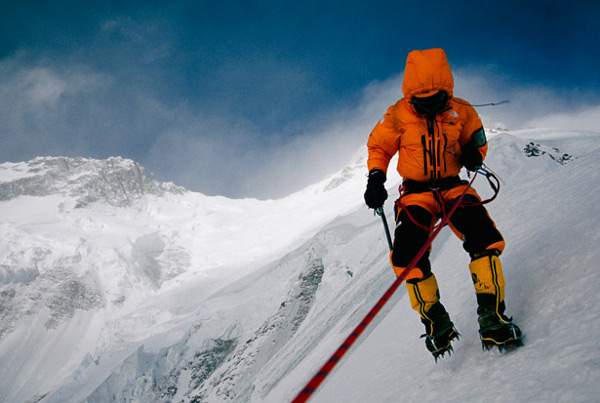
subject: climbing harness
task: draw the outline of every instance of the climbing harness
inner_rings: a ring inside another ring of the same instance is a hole
[[[444,201],[442,192],[449,190],[457,186],[463,185],[467,185],[467,192],[472,184],[465,180],[461,180],[458,176],[446,178],[435,182],[419,182],[411,180],[405,180],[399,188],[400,197],[395,202],[395,215],[397,219],[399,213],[403,210],[411,221],[417,226],[426,231],[433,231],[436,227],[435,222],[429,227],[420,224],[410,213],[402,201],[402,197],[411,194],[417,193],[432,192],[435,199],[441,210],[440,217],[443,221],[447,214],[447,207],[451,207],[456,203],[454,200]],[[490,198],[482,201],[462,200],[461,206],[475,206],[487,204],[494,200],[498,195],[500,188],[500,180],[489,168],[481,166],[476,168],[475,175],[480,174],[485,176],[494,193]]]

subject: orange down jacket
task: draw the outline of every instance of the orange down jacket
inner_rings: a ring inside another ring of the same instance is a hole
[[[487,145],[481,121],[475,109],[463,100],[452,97],[454,82],[451,70],[446,58],[445,52],[441,49],[430,49],[410,52],[407,59],[402,89],[404,97],[395,104],[389,107],[383,118],[375,127],[371,133],[367,145],[369,153],[368,160],[368,170],[378,169],[386,173],[390,161],[395,154],[399,155],[397,169],[404,180],[409,179],[426,182],[458,175],[462,167],[460,160],[462,148],[474,138],[474,144],[484,158],[487,152]],[[426,95],[440,90],[446,91],[450,97],[447,110],[433,119],[416,113],[411,101],[414,95]]]

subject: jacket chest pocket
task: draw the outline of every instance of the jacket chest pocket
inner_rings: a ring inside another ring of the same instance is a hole
[[[446,121],[442,122],[441,127],[441,136],[443,137],[446,151],[451,152],[455,152],[461,148],[459,142],[462,125],[457,121]]]
[[[405,124],[401,137],[401,145],[409,147],[416,144],[420,144],[420,139],[422,135],[427,133],[427,129],[425,125],[415,123]]]

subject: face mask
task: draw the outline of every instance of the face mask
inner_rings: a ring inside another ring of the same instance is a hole
[[[440,113],[445,110],[449,99],[449,97],[446,91],[439,91],[431,96],[425,97],[419,97],[413,96],[412,101],[415,110],[418,114],[427,115],[436,115]]]

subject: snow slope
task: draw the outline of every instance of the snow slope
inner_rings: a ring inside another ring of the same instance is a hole
[[[492,153],[488,162],[505,182],[500,198],[488,207],[509,243],[502,257],[507,285],[507,311],[521,327],[526,336],[525,348],[510,354],[482,351],[477,335],[476,307],[467,267],[468,261],[457,240],[451,238],[441,246],[433,264],[440,286],[442,298],[462,336],[451,358],[440,360],[436,366],[422,347],[423,341],[417,338],[422,329],[407,301],[400,301],[381,324],[332,378],[313,401],[460,401],[555,402],[596,401],[600,393],[600,350],[597,345],[600,328],[600,311],[597,307],[600,276],[598,270],[600,235],[599,179],[600,139],[597,135],[581,136],[571,133],[556,133],[541,130],[518,133],[518,137],[499,135],[491,141]],[[514,152],[521,148],[527,138],[548,152],[536,158],[526,158]],[[566,151],[574,158],[561,166],[552,157],[562,157]]]
[[[362,205],[365,182],[365,155],[362,149],[345,169],[316,184],[280,200],[235,200],[206,196],[152,180],[136,163],[116,158],[103,161],[41,158],[21,164],[0,164],[0,400],[53,402],[158,401],[260,401],[277,402],[290,400],[338,346],[393,281],[381,221]],[[600,329],[597,290],[600,278],[593,263],[599,260],[598,160],[600,152],[600,133],[534,129],[492,135],[487,163],[504,181],[500,196],[488,208],[509,244],[502,257],[507,285],[507,311],[522,328],[527,338],[525,348],[508,355],[482,351],[478,340],[474,295],[468,271],[468,257],[448,228],[435,241],[432,259],[444,302],[462,336],[453,355],[435,364],[419,336],[423,329],[402,288],[314,397],[314,401],[594,401],[600,391],[600,351],[595,342]],[[485,197],[488,185],[478,178],[475,186]],[[397,180],[391,177],[389,192],[394,195]],[[391,200],[385,206],[390,216]]]

